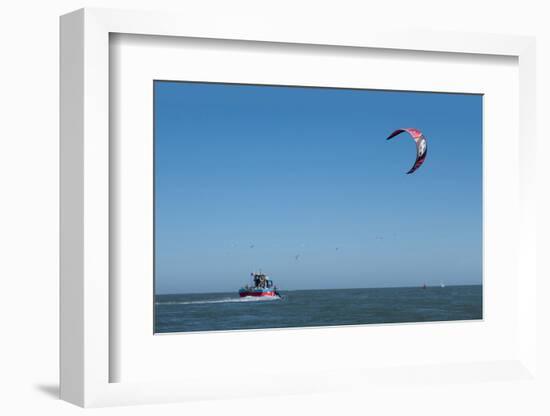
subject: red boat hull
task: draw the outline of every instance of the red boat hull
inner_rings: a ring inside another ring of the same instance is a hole
[[[240,297],[245,297],[249,296],[258,297],[272,297],[276,296],[275,291],[259,291],[257,292],[239,292]]]

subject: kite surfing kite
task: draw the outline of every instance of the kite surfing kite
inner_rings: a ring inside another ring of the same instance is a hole
[[[388,140],[404,132],[408,133],[412,137],[416,144],[417,153],[415,162],[413,166],[406,174],[410,174],[414,172],[422,165],[426,158],[427,152],[427,141],[425,137],[420,130],[413,128],[404,128],[393,131],[387,139]]]

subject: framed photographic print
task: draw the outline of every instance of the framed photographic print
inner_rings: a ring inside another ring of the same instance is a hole
[[[168,81],[156,80],[154,84],[155,266],[155,333],[220,330],[301,327],[356,324],[467,320],[482,319],[482,94],[435,93]],[[397,126],[422,126],[418,129],[397,130]]]
[[[61,25],[62,139],[61,396],[83,407],[291,393],[375,389],[399,379],[401,387],[434,382],[526,381],[534,370],[536,285],[533,188],[534,166],[532,119],[534,112],[534,40],[522,37],[367,30],[359,32],[312,30],[306,36],[298,27],[282,29],[255,21],[229,22],[205,25],[187,16],[88,9],[63,16]]]

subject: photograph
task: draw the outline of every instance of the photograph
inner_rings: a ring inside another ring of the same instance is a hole
[[[479,320],[483,319],[483,95],[447,92],[409,91],[154,80],[154,333],[170,333]]]

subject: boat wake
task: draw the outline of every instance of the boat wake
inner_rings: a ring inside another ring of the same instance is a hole
[[[155,302],[158,305],[180,305],[203,304],[229,303],[238,303],[261,302],[271,302],[281,300],[281,297],[259,297],[247,296],[249,297],[235,298],[227,298],[211,300],[180,301]]]

